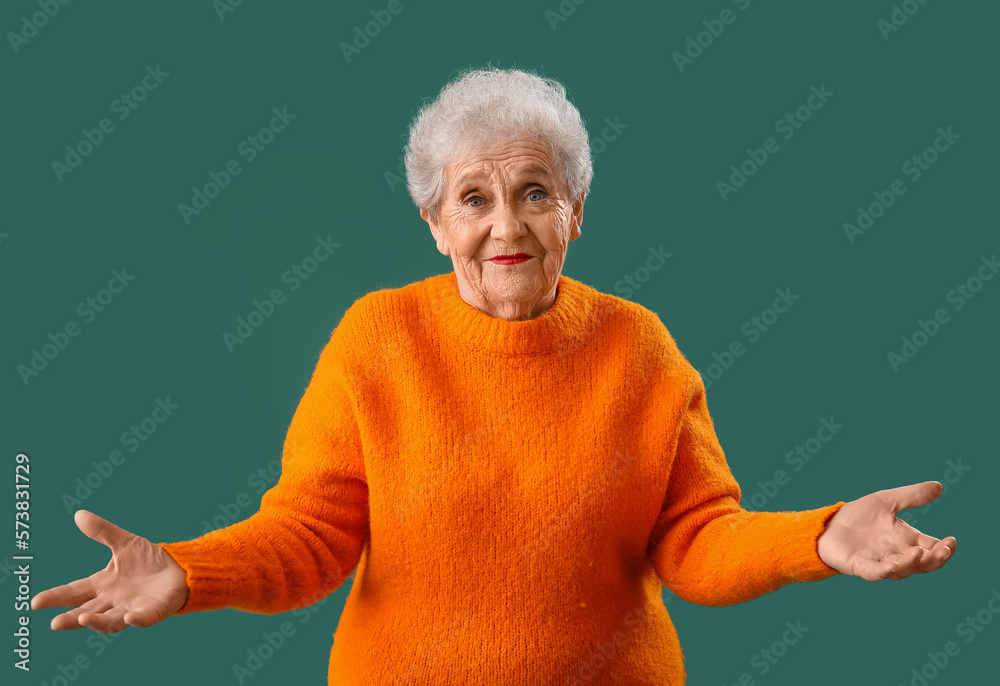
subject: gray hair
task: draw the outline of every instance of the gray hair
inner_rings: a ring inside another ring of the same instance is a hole
[[[477,149],[489,148],[517,138],[540,139],[550,145],[557,169],[573,200],[588,191],[593,177],[593,166],[589,141],[579,110],[567,99],[565,87],[557,81],[516,69],[485,68],[465,70],[443,88],[437,99],[422,106],[411,125],[405,151],[405,164],[408,190],[416,206],[436,216],[446,181],[445,166]]]

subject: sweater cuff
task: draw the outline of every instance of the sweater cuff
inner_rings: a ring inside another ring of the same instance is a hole
[[[824,563],[818,552],[818,540],[824,531],[828,520],[846,503],[842,501],[820,508],[792,513],[795,517],[795,524],[789,527],[778,550],[781,557],[779,568],[785,569],[790,581],[805,582],[818,581],[841,573]]]
[[[231,606],[226,601],[231,599],[232,577],[232,568],[218,561],[215,555],[207,554],[203,546],[196,540],[172,543],[156,543],[164,550],[185,570],[189,593],[187,601],[175,614],[186,614],[191,612],[213,610]]]

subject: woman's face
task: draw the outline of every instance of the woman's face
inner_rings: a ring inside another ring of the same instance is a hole
[[[437,218],[421,209],[421,217],[427,221],[441,253],[451,257],[463,300],[491,316],[510,320],[529,319],[542,314],[555,301],[556,289],[569,242],[580,237],[584,196],[572,200],[558,174],[548,145],[534,140],[514,140],[450,164],[446,169],[446,181]],[[497,256],[529,256],[521,261],[498,262]]]

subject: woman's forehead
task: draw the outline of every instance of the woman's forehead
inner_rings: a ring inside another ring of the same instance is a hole
[[[521,142],[495,148],[474,151],[464,155],[447,166],[449,180],[456,185],[472,182],[483,182],[492,180],[512,182],[532,177],[553,181],[556,177],[554,162],[547,147],[529,142]]]

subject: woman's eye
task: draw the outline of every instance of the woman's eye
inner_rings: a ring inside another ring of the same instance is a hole
[[[468,199],[467,204],[473,207],[481,207],[483,202],[482,198],[476,197]],[[473,204],[478,203],[480,204]]]
[[[545,192],[538,190],[534,190],[529,193],[528,197],[532,200],[532,196],[537,196],[536,200],[542,200],[545,196]]]

